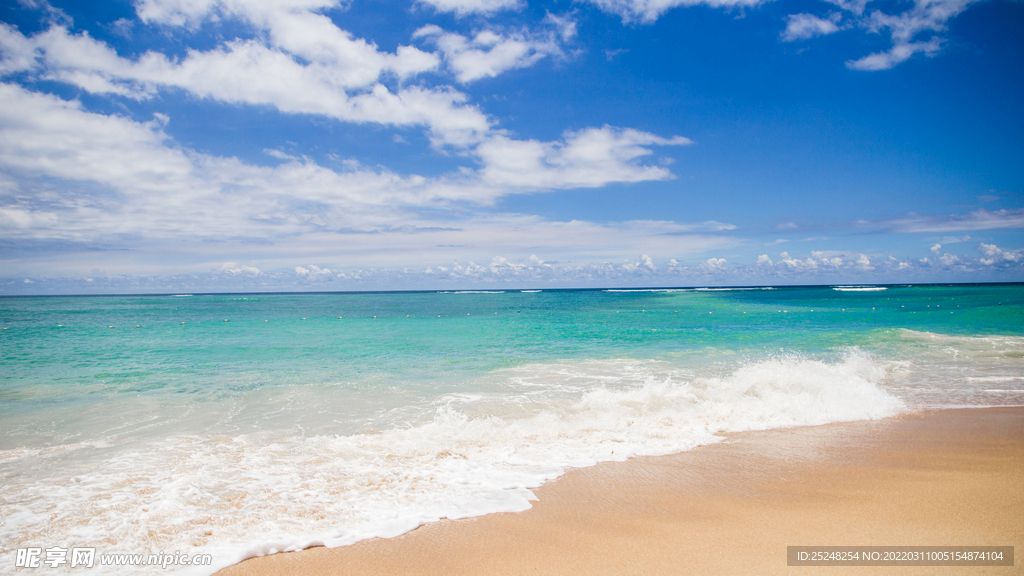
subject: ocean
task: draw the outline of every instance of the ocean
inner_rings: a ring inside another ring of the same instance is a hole
[[[168,567],[175,573],[204,574],[254,555],[402,534],[430,521],[528,509],[535,488],[575,467],[678,452],[721,440],[723,433],[882,418],[932,408],[1024,405],[1024,284],[1008,285],[844,286],[708,289],[538,290],[0,298],[0,538],[3,548],[0,573],[13,573],[18,548],[92,547],[100,554],[211,554],[212,565]],[[103,565],[97,574],[163,573],[160,567]]]

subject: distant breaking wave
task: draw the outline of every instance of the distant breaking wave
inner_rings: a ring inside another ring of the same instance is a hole
[[[887,287],[865,286],[836,286],[831,289],[838,291],[882,291],[887,290]]]
[[[775,290],[775,287],[739,287],[717,288],[704,287],[700,288],[682,288],[638,289],[606,289],[602,292],[640,293],[647,292],[686,292],[699,291],[703,292],[710,291],[752,291]]]
[[[745,291],[768,290],[774,290],[774,287],[736,287],[732,288],[699,288],[693,289],[696,291]]]
[[[602,292],[617,293],[640,293],[663,292],[681,292],[692,291],[695,289],[685,288],[677,288],[673,289],[668,288],[664,289],[606,289]]]

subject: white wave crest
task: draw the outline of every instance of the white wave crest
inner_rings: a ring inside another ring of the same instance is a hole
[[[949,335],[905,329],[900,329],[899,334],[904,340],[920,344],[956,357],[977,358],[1001,358],[1013,360],[1018,359],[1024,360],[1024,337],[999,335],[979,336],[967,336]]]
[[[685,288],[666,288],[664,289],[608,289],[602,290],[602,292],[613,293],[656,293],[679,292],[685,292],[692,291],[695,289]]]
[[[774,287],[735,287],[731,288],[696,288],[695,291],[755,291],[774,290]]]
[[[903,410],[902,402],[879,388],[887,369],[868,354],[854,350],[836,364],[787,355],[749,363],[725,375],[697,377],[663,361],[620,360],[533,365],[497,372],[492,377],[507,383],[504,393],[454,395],[439,400],[435,416],[425,424],[350,435],[275,438],[254,434],[174,437],[111,455],[97,452],[100,462],[40,478],[10,474],[0,490],[0,512],[5,520],[2,536],[9,547],[48,542],[97,547],[100,553],[181,550],[215,554],[215,569],[250,556],[323,544],[337,546],[372,537],[393,537],[427,522],[529,508],[533,488],[571,468],[640,455],[668,454],[721,440],[720,433],[887,417]]]

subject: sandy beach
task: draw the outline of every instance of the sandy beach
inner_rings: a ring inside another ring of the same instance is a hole
[[[294,574],[765,574],[793,573],[1020,574],[1021,559],[1012,567],[786,567],[786,547],[802,545],[949,546],[1015,546],[1019,555],[1024,546],[1024,407],[932,411],[882,420],[729,435],[728,441],[669,456],[640,458],[574,470],[534,491],[539,499],[529,511],[428,524],[397,538],[366,540],[347,547],[314,549],[251,559],[218,572],[223,576]]]

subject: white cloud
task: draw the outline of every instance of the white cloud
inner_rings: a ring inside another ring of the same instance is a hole
[[[594,187],[610,182],[636,182],[648,180],[666,180],[675,177],[663,167],[638,164],[639,159],[653,152],[644,146],[674,146],[692,144],[690,140],[683,137],[664,138],[645,132],[604,126],[564,134],[561,142],[542,142],[534,140],[515,140],[502,136],[496,136],[482,143],[476,150],[484,166],[480,176],[484,184],[526,189]]]
[[[989,244],[981,243],[980,248],[987,258],[982,258],[980,262],[988,266],[999,264],[1024,262],[1024,249],[1013,251],[1009,251],[1003,250],[994,244]]]
[[[862,15],[865,8],[869,0],[825,0],[828,2],[841,8],[842,10],[851,12],[858,16]]]
[[[231,18],[244,20],[262,33],[251,39],[234,38],[206,51],[189,49],[183,57],[173,58],[151,50],[134,59],[124,58],[109,46],[85,33],[75,34],[58,24],[30,37],[0,22],[0,73],[26,72],[38,78],[69,83],[89,92],[147,100],[167,88],[183,89],[198,97],[233,104],[272,106],[283,113],[325,116],[347,122],[426,127],[434,145],[469,149],[493,134],[493,122],[462,93],[448,86],[403,85],[391,90],[383,82],[388,78],[405,79],[446,65],[462,83],[529,66],[544,58],[563,55],[559,40],[568,41],[575,35],[575,23],[570,16],[547,15],[545,31],[478,32],[473,38],[445,32],[436,26],[423,28],[416,35],[429,38],[439,47],[436,54],[411,46],[400,46],[392,53],[380,51],[376,46],[341,29],[319,10],[339,7],[335,0],[294,0],[287,2],[227,0],[146,0],[137,6],[139,17],[153,25],[197,27],[206,21]]]
[[[633,22],[652,23],[667,11],[677,7],[688,7],[702,5],[717,8],[752,7],[760,4],[765,0],[586,0],[604,11],[620,16],[624,23]]]
[[[258,39],[234,39],[208,51],[190,50],[185,57],[176,60],[155,52],[147,52],[134,61],[120,57],[111,47],[84,34],[72,34],[64,27],[54,26],[30,38],[5,25],[0,30],[0,50],[5,55],[0,66],[5,72],[31,71],[45,78],[74,84],[91,93],[114,94],[139,99],[152,98],[160,87],[180,88],[200,97],[233,104],[272,105],[282,112],[322,115],[350,122],[371,122],[398,126],[419,125],[429,127],[436,142],[464,146],[477,142],[491,127],[491,121],[474,106],[466,104],[467,96],[448,87],[431,88],[413,86],[392,92],[379,81],[389,73],[403,78],[439,67],[440,57],[411,46],[401,46],[392,54],[380,52],[376,47],[338,28],[322,14],[282,12],[265,14],[256,10],[248,15],[269,29],[270,45]]]
[[[528,67],[548,56],[562,55],[562,51],[556,39],[556,33],[552,31],[546,34],[531,34],[523,31],[504,34],[489,30],[478,31],[471,39],[456,33],[446,32],[437,25],[427,25],[414,32],[414,38],[423,38],[436,45],[443,56],[446,64],[455,74],[458,82],[467,83],[483,78],[496,76],[508,70]],[[562,23],[563,31],[568,24]]]
[[[310,280],[332,280],[339,275],[328,268],[321,268],[315,265],[307,265],[306,267],[298,266],[294,269],[297,276]]]
[[[331,282],[334,289],[393,289],[405,287],[482,287],[495,288],[536,286],[678,286],[683,285],[811,283],[822,284],[909,281],[938,277],[948,282],[953,275],[1014,272],[1024,263],[1024,250],[1006,251],[992,245],[983,245],[982,250],[997,259],[973,260],[950,254],[935,259],[905,260],[894,258],[869,258],[871,269],[865,269],[858,252],[845,260],[826,252],[814,252],[808,257],[786,257],[787,261],[774,263],[765,255],[759,256],[757,265],[730,264],[723,258],[709,258],[689,267],[672,258],[660,269],[647,253],[637,259],[625,257],[613,260],[548,262],[532,253],[528,259],[501,251],[464,259],[441,259],[445,264],[396,265],[379,261],[349,264],[345,269],[333,264],[326,266],[289,262],[290,254],[280,259],[287,267],[268,272],[248,273],[232,272],[238,266],[232,262],[226,263],[216,273],[152,278],[131,276],[87,278],[73,281],[76,288],[85,291],[123,291],[126,285],[138,289],[151,286],[167,290],[168,286],[185,281],[191,286],[210,286],[219,289],[301,289],[323,282]],[[10,277],[6,286],[0,286],[0,291],[25,293],[53,291],[61,280],[34,275],[33,287],[11,288],[26,275]],[[613,229],[595,230],[606,235],[619,233]],[[583,229],[595,225],[583,222]],[[390,252],[378,248],[378,255]]]
[[[279,150],[273,149],[264,149],[263,152],[268,155],[275,158],[283,160],[291,160],[296,161],[300,159],[292,155],[287,154]]]
[[[266,152],[287,162],[272,168],[249,165],[238,160],[200,154],[176,147],[162,131],[166,116],[147,123],[87,112],[79,103],[27,91],[13,84],[0,84],[0,165],[17,173],[101,184],[126,196],[117,202],[136,201],[150,206],[189,198],[186,204],[201,212],[200,198],[211,198],[231,189],[248,196],[245,206],[255,211],[248,216],[267,221],[277,202],[290,202],[289,198],[341,207],[357,216],[359,207],[430,206],[448,200],[468,200],[487,203],[508,193],[580,187],[598,187],[609,183],[667,179],[673,176],[666,168],[641,164],[639,160],[653,152],[645,146],[689,144],[683,137],[664,138],[639,131],[606,127],[566,133],[563,140],[553,142],[517,141],[501,135],[492,136],[476,149],[482,168],[430,179],[417,176],[404,177],[382,170],[368,170],[350,162],[346,171],[337,172],[277,151]],[[75,210],[99,209],[103,199],[93,196]],[[25,225],[39,220],[40,214],[24,214]],[[716,224],[726,230],[732,225]]]
[[[940,49],[942,40],[938,38],[933,38],[926,42],[898,43],[887,51],[872,54],[856,60],[847,61],[847,67],[855,70],[868,71],[877,71],[890,69],[907,60],[917,53],[924,53],[930,57],[936,55]]]
[[[723,258],[710,258],[700,264],[698,268],[706,272],[719,272],[725,270],[727,264],[727,260]]]
[[[765,280],[773,276],[791,282],[795,281],[804,282],[893,282],[901,279],[928,278],[941,278],[948,282],[952,274],[978,273],[980,264],[995,264],[1005,269],[1024,263],[1024,250],[1009,252],[1010,258],[1003,259],[1003,254],[1009,253],[984,244],[982,249],[990,257],[974,260],[947,253],[937,257],[909,260],[893,257],[871,257],[864,253],[852,252],[812,251],[808,257],[795,257],[783,252],[783,260],[775,262],[765,254],[759,256],[754,266],[732,266],[730,273],[742,277],[755,277]]]
[[[577,34],[577,24],[570,14],[564,14],[558,15],[549,12],[545,17],[544,22],[553,26],[563,42],[568,42],[575,38]]]
[[[780,37],[785,43],[834,33],[840,30],[838,24],[842,17],[840,13],[831,14],[827,20],[807,13],[801,13],[787,16],[787,27]]]
[[[877,9],[864,16],[868,0],[825,0],[849,13],[848,26],[856,26],[873,34],[888,32],[892,45],[889,49],[845,62],[848,68],[863,71],[877,71],[890,69],[920,53],[930,57],[937,55],[945,40],[937,34],[946,31],[948,21],[957,16],[978,0],[914,0],[912,7],[892,15]],[[787,28],[781,37],[784,42],[838,31],[839,14],[832,15],[833,21],[824,20],[807,14],[790,16]],[[923,39],[918,36],[931,34]]]
[[[824,18],[805,13],[789,15],[786,28],[780,35],[780,40],[787,42],[835,33],[843,28],[856,26],[871,33],[889,32],[892,44],[890,49],[846,62],[847,67],[857,70],[874,71],[889,69],[921,52],[930,57],[938,54],[944,39],[935,35],[946,30],[947,22],[961,13],[972,4],[981,0],[914,0],[913,7],[896,14],[888,14],[877,9],[865,17],[864,13],[869,0],[825,0],[851,15],[847,25],[840,27],[841,14],[837,13]],[[620,16],[624,23],[637,22],[651,24],[669,10],[680,7],[704,6],[729,9],[759,6],[767,0],[581,0],[596,5],[600,10]],[[919,34],[930,33],[934,34],[926,39],[915,40]]]
[[[897,15],[890,15],[877,10],[871,13],[869,17],[869,29],[873,32],[878,32],[884,29],[889,29],[893,40],[897,44],[908,43],[919,33],[925,31],[940,32],[946,30],[946,23],[952,18],[960,14],[969,6],[980,0],[915,0],[913,8]]]
[[[264,19],[291,13],[316,13],[344,7],[345,3],[340,0],[134,0],[136,13],[142,21],[175,27],[197,28],[206,21],[218,21],[230,18],[246,18],[255,24]]]
[[[946,30],[948,21],[961,13],[978,0],[915,0],[913,8],[898,14],[887,14],[877,9],[858,22],[871,33],[880,33],[884,30],[888,30],[893,46],[889,50],[869,55],[846,63],[850,69],[869,71],[887,70],[907,60],[917,53],[923,53],[930,57],[938,53],[944,40],[936,34]],[[863,12],[865,4],[857,3],[845,6],[840,2],[833,2],[859,16]],[[933,32],[931,37],[925,40],[915,41],[919,34]]]
[[[857,221],[857,225],[865,227],[877,227],[902,232],[952,232],[1014,228],[1024,228],[1024,209],[989,211],[982,209],[965,215],[931,216],[911,214],[904,218],[876,222],[868,221]]]
[[[933,253],[938,254],[938,253],[941,249],[942,245],[937,243],[931,247],[930,250]]]
[[[6,23],[0,22],[0,69],[0,73],[8,74],[32,69],[35,65],[35,60],[38,55],[35,43],[24,36],[14,28]]]
[[[162,132],[162,120],[145,123],[84,111],[80,103],[29,92],[15,85],[0,83],[0,166],[13,184],[0,189],[0,213],[5,238],[61,239],[84,242],[114,241],[123,235],[151,238],[192,237],[230,239],[250,236],[269,239],[327,229],[408,224],[408,207],[443,204],[445,188],[437,187],[437,181],[417,176],[404,177],[382,170],[370,170],[351,163],[345,171],[333,171],[306,160],[290,160],[274,168],[251,165],[232,158],[204,155],[177,146]]]
[[[518,10],[525,6],[526,2],[522,0],[416,0],[419,2],[430,6],[439,12],[453,12],[459,16],[474,14],[492,15],[497,12],[507,10]]]
[[[760,255],[757,259],[756,268],[763,270],[769,270],[776,274],[785,276],[800,275],[813,275],[872,271],[876,268],[869,257],[865,254],[840,251],[812,251],[808,257],[795,257],[786,252],[780,254],[782,259],[774,263],[767,254]]]
[[[260,269],[274,269],[285,253],[321,254],[334,260],[344,253],[346,262],[404,265],[449,254],[492,254],[502,250],[529,257],[541,251],[582,259],[615,257],[636,253],[685,255],[734,244],[735,240],[717,234],[736,227],[715,221],[696,224],[641,221],[602,225],[585,222],[552,222],[530,216],[474,213],[466,208],[511,193],[672,177],[665,169],[638,163],[652,151],[645,146],[686,144],[685,138],[664,138],[641,132],[607,127],[569,133],[557,142],[527,141],[529,153],[489,160],[501,150],[484,147],[481,168],[433,178],[400,175],[350,162],[340,172],[273,150],[266,151],[284,161],[276,166],[256,166],[237,159],[203,154],[178,146],[162,130],[170,119],[163,117],[145,123],[86,111],[79,102],[27,91],[17,85],[0,84],[0,239],[26,241],[58,240],[105,247],[146,246],[146,253],[187,253],[206,240],[201,251],[225,272],[253,272],[235,262],[241,257],[262,262]],[[161,269],[152,257],[140,262],[120,251],[99,251],[83,259],[80,252],[64,251],[51,256],[54,266],[86,272],[92,268],[140,270],[144,266]],[[417,215],[419,207],[444,208],[454,201],[465,202],[457,212],[434,220]],[[538,174],[515,173],[515,162],[540,165]],[[500,136],[493,144],[515,150],[516,142]],[[163,260],[188,260],[183,256]]]
[[[256,275],[262,274],[258,268],[234,262],[226,262],[218,269],[222,272],[226,272],[232,274],[237,274],[246,273]]]

